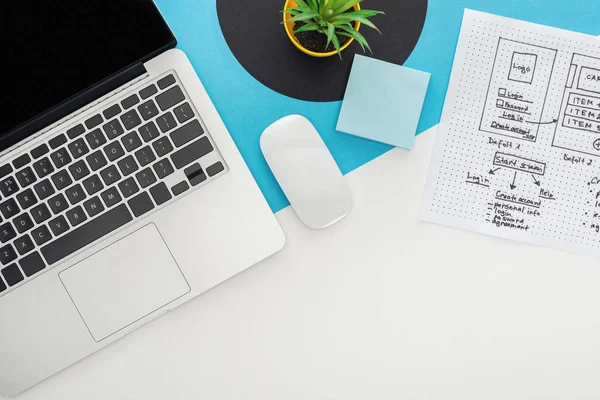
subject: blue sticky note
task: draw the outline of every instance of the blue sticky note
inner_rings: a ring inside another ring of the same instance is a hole
[[[413,144],[431,74],[390,63],[359,55],[355,57],[337,125],[337,131],[411,150]]]

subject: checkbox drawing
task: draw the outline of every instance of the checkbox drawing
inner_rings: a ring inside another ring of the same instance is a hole
[[[497,99],[497,107],[504,108],[504,101],[499,99],[498,101]]]
[[[502,88],[500,88],[498,94],[499,92],[499,96],[504,96],[502,97],[506,96],[506,89]]]

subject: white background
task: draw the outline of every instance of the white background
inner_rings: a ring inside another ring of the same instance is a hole
[[[282,400],[309,399],[454,399],[458,400],[523,399],[600,399],[600,263],[596,260],[417,221],[417,216],[435,133],[434,129],[419,136],[413,151],[394,150],[348,175],[355,198],[355,211],[335,227],[319,232],[303,227],[290,208],[277,214],[289,240],[283,251],[18,397],[25,400],[206,399]]]

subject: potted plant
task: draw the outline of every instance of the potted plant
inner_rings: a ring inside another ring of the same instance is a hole
[[[380,11],[362,10],[360,6],[361,0],[286,0],[283,12],[283,21],[288,37],[297,48],[306,54],[315,57],[329,57],[337,54],[341,57],[341,52],[345,49],[356,39],[364,51],[368,50],[372,52],[367,40],[359,31],[361,23],[382,33],[368,18],[385,13]]]

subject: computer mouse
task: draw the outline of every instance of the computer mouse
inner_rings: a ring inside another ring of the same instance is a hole
[[[267,162],[288,200],[302,222],[310,228],[315,229],[324,229],[343,219],[353,209],[353,199],[350,187],[318,132],[308,119],[299,115],[290,115],[279,120],[268,127],[263,133],[260,140],[261,149]]]

